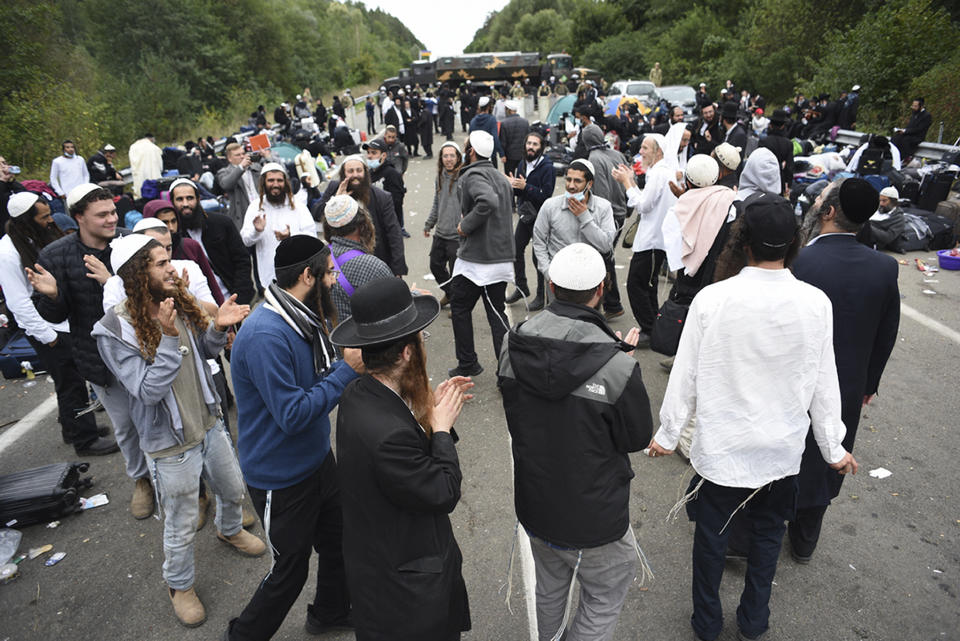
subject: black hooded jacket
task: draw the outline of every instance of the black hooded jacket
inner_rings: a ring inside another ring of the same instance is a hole
[[[596,310],[583,306],[556,300],[543,312],[510,332],[501,357],[499,371],[504,407],[511,436],[515,468],[515,507],[518,518],[530,534],[556,545],[576,549],[602,546],[622,538],[629,525],[629,487],[634,474],[627,454],[647,447],[652,434],[652,414],[638,363],[623,352],[623,345]]]

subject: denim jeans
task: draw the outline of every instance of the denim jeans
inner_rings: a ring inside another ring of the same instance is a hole
[[[198,495],[201,473],[216,497],[215,527],[226,537],[239,533],[242,526],[242,502],[244,494],[243,477],[232,444],[221,420],[207,432],[202,443],[182,454],[154,459],[148,457],[153,474],[155,490],[158,494],[164,522],[163,540],[164,546],[163,576],[169,587],[181,591],[190,588],[194,582],[194,541],[199,514]]]
[[[115,438],[125,461],[127,475],[134,480],[149,477],[150,474],[144,454],[140,448],[139,435],[132,421],[129,409],[129,395],[120,382],[114,379],[108,387],[92,384],[93,389],[108,415],[113,426]]]

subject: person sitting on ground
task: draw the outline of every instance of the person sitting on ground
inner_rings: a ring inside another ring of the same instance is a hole
[[[899,205],[899,193],[895,187],[889,186],[880,191],[878,209],[868,220],[874,245],[877,250],[891,249],[905,231],[906,224],[902,208]]]

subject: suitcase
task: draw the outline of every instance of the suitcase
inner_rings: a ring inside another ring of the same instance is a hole
[[[926,249],[930,251],[953,248],[956,244],[955,221],[948,218],[931,212],[919,211],[918,213],[926,222],[930,229],[932,236],[927,245]]]
[[[920,186],[920,182],[908,177],[906,177],[901,188],[898,189],[900,201],[908,201],[912,204],[916,204],[919,200]]]
[[[920,208],[931,212],[935,210],[937,204],[947,199],[952,185],[957,176],[956,172],[946,172],[925,176],[921,185],[920,196],[917,204]]]
[[[943,216],[954,221],[954,232],[957,237],[960,238],[960,201],[952,200],[943,201],[938,204],[935,213],[938,215]]]
[[[878,192],[887,187],[890,186],[891,182],[887,176],[880,174],[863,175],[862,178],[866,181]]]
[[[30,361],[34,373],[41,371],[42,367],[39,357],[33,347],[29,342],[24,332],[20,330],[13,334],[4,346],[0,350],[0,371],[5,379],[16,379],[25,377],[20,364],[24,361]]]
[[[16,528],[57,519],[80,510],[80,492],[92,486],[92,479],[88,477],[82,479],[81,474],[88,470],[89,464],[85,462],[52,464],[11,474],[0,476],[0,523]]]

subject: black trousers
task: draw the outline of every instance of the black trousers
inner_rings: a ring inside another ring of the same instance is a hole
[[[665,251],[658,250],[646,250],[634,253],[631,259],[626,287],[630,306],[642,332],[649,334],[652,330],[659,309],[658,294],[659,273],[666,256]]]
[[[523,292],[525,297],[530,295],[525,269],[526,264],[524,255],[526,248],[531,241],[535,222],[526,223],[518,219],[515,231],[515,244],[516,250],[514,267],[516,287]],[[542,273],[537,269],[537,299],[542,299],[545,285]],[[535,268],[537,268],[537,260],[534,253],[533,260]]]
[[[795,518],[788,523],[789,541],[794,553],[803,557],[808,557],[812,555],[818,543],[824,516],[828,506],[821,506],[802,508],[797,510]]]
[[[622,306],[615,266],[615,261],[614,254],[624,223],[625,218],[621,217],[614,218],[617,231],[614,239],[612,251],[607,255],[603,256],[609,280],[609,286],[605,292],[603,303],[603,307],[606,312],[618,312],[623,310]]]
[[[446,283],[450,279],[460,242],[456,239],[447,239],[441,238],[434,234],[429,255],[429,266],[432,274],[446,295],[450,298],[452,283]]]
[[[517,166],[518,167],[522,159],[508,159],[504,162],[504,173],[507,175],[513,174],[516,177]]]
[[[279,628],[302,590],[308,576],[311,548],[317,552],[318,562],[316,596],[306,615],[318,623],[329,624],[343,622],[349,614],[350,608],[342,551],[342,515],[335,459],[331,451],[318,470],[305,480],[295,485],[270,492],[269,529],[266,511],[268,491],[248,486],[253,504],[265,527],[268,542],[275,550],[273,568],[262,581],[245,609],[229,626],[229,640],[261,640],[271,638]]]
[[[738,513],[751,533],[743,592],[737,612],[738,627],[749,637],[758,636],[767,630],[769,619],[769,599],[787,520],[794,517],[798,490],[796,475],[763,486]],[[738,506],[753,493],[753,489],[720,486],[705,480],[695,500],[696,529],[694,537],[692,594],[693,602],[692,628],[703,641],[713,641],[721,634],[723,619],[719,590],[723,574],[730,527],[725,525]]]
[[[454,335],[456,356],[460,367],[471,367],[479,361],[475,349],[472,318],[472,312],[478,300],[482,298],[492,336],[495,353],[498,360],[504,336],[507,332],[507,319],[505,313],[505,298],[506,282],[500,282],[481,287],[463,276],[456,276],[452,282],[451,310]]]
[[[367,133],[372,136],[376,134],[375,125],[375,118],[368,114],[367,119]]]
[[[57,341],[53,348],[28,336],[28,340],[35,350],[43,366],[53,379],[58,402],[58,417],[64,442],[80,449],[98,438],[97,426],[94,414],[90,413],[77,417],[76,412],[86,407],[90,402],[85,381],[79,373],[71,351],[71,338],[69,334],[57,332]]]

